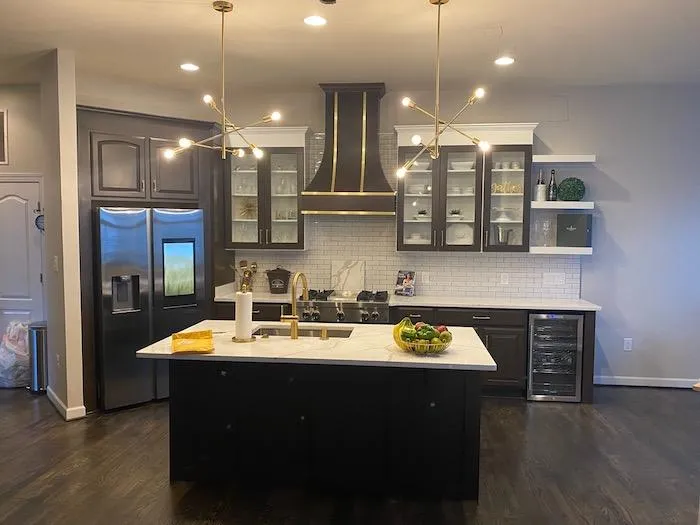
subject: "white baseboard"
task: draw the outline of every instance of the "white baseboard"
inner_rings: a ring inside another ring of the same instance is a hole
[[[59,413],[66,421],[69,421],[82,418],[86,416],[86,410],[84,406],[68,407],[63,402],[50,387],[47,387],[47,396],[48,398]]]
[[[633,386],[654,387],[679,388],[691,388],[697,382],[695,379],[675,378],[638,377],[628,376],[594,376],[594,384],[599,385]]]

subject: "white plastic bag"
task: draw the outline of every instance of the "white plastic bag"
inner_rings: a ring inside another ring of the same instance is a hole
[[[30,375],[30,370],[28,344],[28,324],[18,321],[11,321],[7,326],[0,342],[0,387],[6,388],[21,387],[29,385]]]

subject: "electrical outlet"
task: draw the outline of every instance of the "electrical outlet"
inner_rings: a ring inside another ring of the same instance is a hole
[[[59,369],[61,365],[60,354],[57,353],[56,356],[56,362],[58,368],[59,366]]]
[[[560,273],[545,272],[543,275],[543,286],[559,286],[565,284],[565,273]]]
[[[58,256],[53,256],[53,268],[54,272],[58,273],[59,271],[59,260]]]
[[[423,271],[422,274],[422,280],[423,284],[430,284],[430,272],[426,271]]]
[[[509,274],[507,273],[501,273],[500,276],[500,285],[508,285],[509,283]]]
[[[625,352],[631,352],[633,349],[633,339],[631,338],[624,338],[624,340],[623,347]]]

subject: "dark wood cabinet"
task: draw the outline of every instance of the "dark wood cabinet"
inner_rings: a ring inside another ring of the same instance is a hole
[[[313,487],[336,492],[402,497],[406,496],[455,499],[478,499],[480,435],[480,375],[474,371],[302,364],[255,363],[173,360],[170,365],[173,392],[170,408],[170,439],[171,481],[207,481],[224,479],[251,485]]]
[[[432,160],[428,154],[421,155],[399,181],[397,213],[397,250],[402,251],[471,251],[512,252],[529,250],[529,237],[531,189],[529,178],[532,160],[532,147],[528,145],[494,146],[489,153],[483,154],[474,146],[444,146],[438,159]],[[410,161],[418,152],[419,148],[403,147],[398,149],[400,163]]]
[[[227,171],[224,179],[225,221],[225,247],[231,249],[302,249],[304,245],[304,222],[300,210],[299,201],[304,182],[304,148],[265,148],[263,157],[259,160],[251,156],[241,157],[233,157],[227,161]]]
[[[498,366],[496,372],[484,372],[483,377],[485,386],[504,387],[510,387],[520,389],[524,389],[526,385],[527,369],[527,341],[525,328],[495,327],[476,327],[477,333]]]
[[[177,147],[177,140],[173,138],[169,139],[116,134],[90,130],[90,167],[92,183],[92,197],[96,198],[153,200],[158,201],[197,202],[199,198],[199,179],[201,168],[200,152],[196,147],[181,152],[173,159],[166,159],[163,154],[164,149]]]
[[[252,313],[253,321],[279,321],[284,310],[284,314],[289,314],[291,306],[290,303],[279,302],[281,303],[253,303],[253,308]],[[221,320],[233,320],[235,317],[235,302],[214,302],[214,319]]]
[[[146,198],[146,181],[148,177],[147,142],[145,137],[134,136],[97,132],[92,131],[90,135],[90,150],[92,185],[92,192],[95,197],[127,197]]]
[[[180,152],[175,159],[166,159],[163,154],[164,150],[177,147],[178,143],[174,140],[157,138],[149,138],[150,160],[150,197],[155,200],[197,200],[199,196],[199,158],[200,152],[198,148],[191,148]]]

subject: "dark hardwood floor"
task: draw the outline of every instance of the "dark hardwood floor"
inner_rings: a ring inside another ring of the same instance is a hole
[[[424,524],[537,525],[600,524],[699,525],[700,482],[700,394],[691,391],[597,387],[595,405],[528,403],[518,400],[484,399],[482,422],[481,497],[479,505],[450,502],[418,502],[341,498],[295,491],[254,492],[234,487],[168,485],[168,403],[157,403],[65,424],[44,397],[32,397],[23,391],[0,389],[0,524],[216,524]]]

